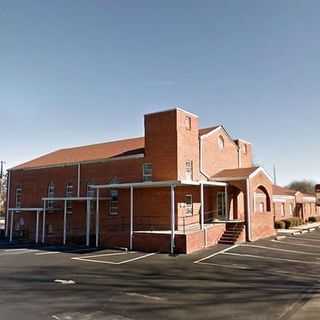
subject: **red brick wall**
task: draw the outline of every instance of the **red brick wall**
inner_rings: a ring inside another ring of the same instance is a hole
[[[221,129],[207,136],[202,138],[202,167],[204,172],[210,177],[214,175],[218,172],[224,169],[238,168],[238,148],[236,144],[225,134],[224,130]],[[220,150],[218,146],[218,140],[219,136],[222,136],[224,140],[224,149]]]
[[[170,111],[148,114],[144,116],[145,134],[145,163],[151,163],[153,168],[153,181],[164,180],[176,180],[177,178],[177,114],[176,110],[170,110]]]
[[[271,212],[269,213],[256,213],[251,215],[251,233],[252,239],[250,239],[254,241],[263,238],[275,235],[274,222],[274,218],[272,213]]]
[[[193,180],[199,180],[200,176],[199,169],[199,138],[198,117],[192,115],[181,110],[177,110],[177,147],[178,175],[178,180],[186,180],[186,161],[192,161],[193,165]],[[189,117],[191,120],[191,128],[190,130],[186,128],[186,117]]]

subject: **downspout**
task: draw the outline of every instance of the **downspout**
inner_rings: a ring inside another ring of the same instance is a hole
[[[6,237],[8,236],[9,224],[8,226],[9,220],[9,216],[10,200],[11,182],[11,171],[8,170],[7,177],[8,175],[7,186],[7,192],[6,197],[7,205],[6,220],[6,224],[5,235]]]
[[[200,159],[199,164],[199,169],[201,174],[207,178],[207,180],[210,180],[210,177],[203,171],[202,160],[203,159],[202,152],[203,147],[202,146],[202,138],[204,137],[200,136],[199,139],[199,161]]]
[[[247,195],[247,216],[246,227],[247,239],[248,241],[252,241],[251,238],[251,208],[250,191],[250,182],[249,177],[246,181]]]
[[[77,196],[80,197],[80,192],[81,176],[81,171],[80,162],[78,165],[78,181],[77,192]]]
[[[238,168],[241,168],[242,167],[241,158],[241,149],[239,145],[238,148]]]

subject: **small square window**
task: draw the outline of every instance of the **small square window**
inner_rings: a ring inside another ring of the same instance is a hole
[[[148,163],[144,163],[146,164],[143,164],[143,181],[152,181],[152,164]]]
[[[119,199],[119,194],[118,190],[111,190],[110,192],[111,200],[110,198],[110,203],[109,214],[112,215],[118,215],[119,211],[118,205]]]
[[[191,117],[190,116],[186,116],[185,119],[185,126],[187,130],[191,130]]]
[[[186,214],[191,215],[193,214],[193,202],[192,195],[189,194],[185,196],[186,213]]]
[[[187,162],[186,160],[186,169],[185,167],[186,171],[185,172],[186,180],[193,180],[193,162],[192,160],[188,160]]]

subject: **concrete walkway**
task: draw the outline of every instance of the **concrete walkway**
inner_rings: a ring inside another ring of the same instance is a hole
[[[320,228],[320,222],[317,222],[313,223],[307,223],[299,226],[293,227],[289,229],[278,229],[277,231],[278,235],[288,235],[296,233],[300,233],[304,231],[312,231],[317,228]]]

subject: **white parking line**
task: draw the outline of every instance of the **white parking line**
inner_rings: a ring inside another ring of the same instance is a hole
[[[295,263],[310,264],[320,265],[320,262],[302,261],[301,260],[289,259],[274,257],[270,257],[262,256],[247,254],[234,253],[226,252],[227,253],[222,253],[223,255],[227,255],[244,257],[251,258],[268,260],[281,261],[291,262]]]
[[[210,255],[200,259],[194,262],[196,264],[201,263],[201,262],[209,259],[213,257],[226,252],[230,250],[239,246],[237,243],[236,245],[234,245],[225,249],[221,250]]]
[[[120,253],[113,253],[97,255],[93,256],[81,257],[75,257],[70,259],[75,260],[76,260],[80,261],[98,263],[107,264],[119,265],[131,262],[149,257],[153,255],[157,254],[157,252],[153,253],[151,253],[138,257],[130,259],[128,259],[124,261],[117,262],[109,261],[104,261],[92,259],[92,258],[96,258],[106,256],[112,256],[128,254],[135,253],[137,252],[131,252],[125,253],[127,252],[122,252]]]
[[[295,237],[287,237],[287,239],[300,240],[305,241],[303,240],[315,242],[320,242],[320,239],[303,238]]]
[[[320,256],[320,253],[314,253],[302,251],[291,250],[279,248],[268,247],[264,246],[254,245],[242,245],[242,247],[248,247],[264,249],[269,250],[285,252],[292,253],[300,254],[304,255],[319,256]]]
[[[296,246],[301,246],[306,247],[317,248],[319,249],[320,247],[317,245],[304,244],[296,243],[288,242],[284,241],[272,240],[270,240],[274,242],[286,244]]]
[[[45,255],[58,254],[62,252],[54,251],[49,251],[47,252],[39,252],[34,254],[40,256]]]
[[[8,252],[16,252],[30,250],[27,248],[17,248],[15,249],[6,249],[3,251]]]
[[[221,264],[206,262],[201,262],[197,264],[206,265],[207,265],[219,267],[226,268],[242,270],[246,270],[250,269],[250,267],[246,265],[242,265],[232,264],[229,265]]]
[[[30,253],[38,252],[40,250],[25,249],[23,250],[16,251],[18,250],[13,251],[9,251],[0,253],[0,256],[4,256],[19,255]]]

